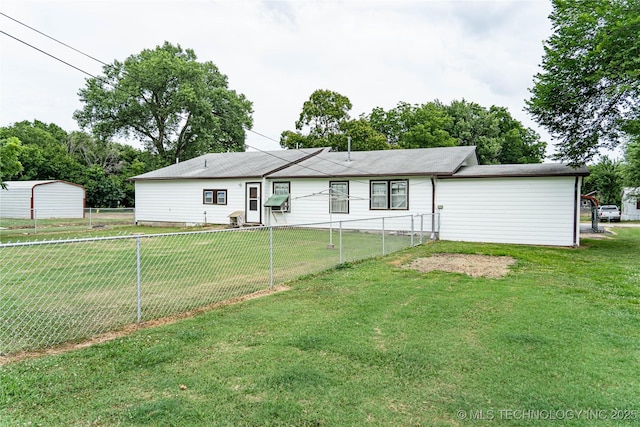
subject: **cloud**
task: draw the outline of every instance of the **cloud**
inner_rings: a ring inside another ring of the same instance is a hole
[[[552,7],[547,0],[516,1],[344,0],[320,1],[217,0],[211,1],[67,1],[4,0],[4,12],[101,60],[111,63],[168,41],[194,50],[201,61],[213,61],[228,78],[231,88],[246,95],[254,104],[254,130],[277,140],[283,130],[292,129],[304,103],[315,89],[334,90],[348,97],[353,103],[352,117],[368,113],[375,107],[392,108],[400,101],[417,104],[439,99],[444,102],[463,98],[485,106],[500,105],[509,108],[513,115],[528,126],[534,125],[522,109],[543,51],[541,42],[551,34],[547,17]],[[37,119],[58,124],[70,132],[78,127],[70,117],[80,106],[76,92],[84,85],[85,75],[5,36],[0,54],[0,81],[3,91],[0,107],[1,126],[17,121]],[[102,66],[0,16],[3,28],[93,74],[101,74]],[[278,149],[278,143],[250,133],[247,143],[261,149]]]

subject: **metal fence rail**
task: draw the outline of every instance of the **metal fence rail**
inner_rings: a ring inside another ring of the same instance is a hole
[[[25,234],[35,234],[39,232],[64,231],[78,230],[83,231],[87,229],[126,224],[130,225],[134,223],[135,212],[134,208],[85,208],[71,213],[67,210],[58,210],[54,208],[28,209],[22,210],[5,208],[0,217],[0,229],[1,235],[6,236]]]
[[[305,275],[319,272],[343,263],[386,254],[421,243],[438,231],[422,228],[436,223],[428,215],[373,219],[293,226],[262,227],[196,232],[0,244],[0,355],[81,340],[128,325],[175,315],[264,289]]]

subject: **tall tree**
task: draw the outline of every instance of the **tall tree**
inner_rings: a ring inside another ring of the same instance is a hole
[[[120,150],[123,145],[110,141],[99,141],[91,135],[84,132],[75,131],[70,133],[67,138],[68,152],[73,155],[84,165],[89,168],[97,165],[109,174],[117,173],[123,166],[120,157]]]
[[[468,102],[464,99],[460,101],[456,100],[452,101],[450,105],[441,105],[441,108],[453,119],[446,129],[450,135],[458,141],[458,145],[465,146],[475,146],[478,159],[481,164],[493,164],[500,163],[499,156],[501,152],[502,144],[502,128],[500,125],[500,119],[495,113],[494,107],[490,110],[474,102]]]
[[[306,128],[310,136],[321,139],[326,139],[331,135],[341,133],[341,125],[350,119],[349,112],[352,107],[350,100],[347,97],[335,92],[327,90],[317,90],[313,92],[308,100],[304,102],[301,114],[296,124],[296,129],[301,132]]]
[[[597,164],[589,166],[590,175],[584,179],[583,192],[588,193],[588,192],[597,191],[600,204],[615,204],[619,206],[621,200],[622,184],[622,172],[620,162],[612,160],[607,156],[603,156]]]
[[[90,128],[100,140],[108,140],[114,136],[135,137],[141,139],[150,151],[158,154],[166,165],[180,158],[188,159],[210,151],[244,151],[245,129],[252,126],[252,104],[244,96],[228,88],[227,76],[221,73],[213,62],[198,62],[194,51],[166,42],[161,46],[130,56],[123,62],[115,61],[103,68],[104,76],[88,79],[84,88],[79,91],[80,100],[84,103],[83,109],[75,112],[74,117],[82,128]]]
[[[445,129],[452,124],[452,118],[446,114],[437,102],[431,102],[420,105],[412,105],[401,101],[396,107],[386,112],[380,108],[375,108],[368,117],[373,128],[386,136],[390,144],[403,148],[422,148],[448,146],[456,146],[456,141]]]
[[[540,136],[537,132],[530,128],[526,128],[521,122],[512,117],[506,108],[502,107],[492,106],[489,110],[489,114],[497,120],[499,132],[498,133],[499,149],[496,159],[496,163],[501,164],[514,164],[539,163],[544,161],[547,144],[541,140]]]
[[[326,147],[334,147],[340,143],[344,134],[344,124],[350,120],[349,112],[352,107],[350,100],[345,96],[333,91],[320,89],[313,92],[308,100],[304,102],[299,118],[295,124],[296,131],[283,131],[280,142],[282,147],[289,148]]]
[[[60,179],[78,183],[83,173],[83,166],[68,152],[67,143],[67,133],[55,124],[48,124],[35,120],[31,122],[25,121],[16,123],[11,126],[0,128],[0,137],[16,137],[23,143],[19,155],[19,160],[23,167],[22,171],[15,178],[22,180]]]
[[[554,33],[545,43],[545,54],[541,65],[542,71],[536,75],[527,108],[537,122],[546,128],[558,140],[556,158],[567,160],[572,164],[580,164],[594,157],[600,148],[614,148],[630,133],[637,133],[640,120],[640,47],[640,2],[633,0],[553,0],[553,11],[550,17]]]
[[[22,170],[22,166],[19,160],[19,154],[21,150],[21,141],[16,137],[9,137],[7,138],[0,138],[0,189],[5,189],[6,187],[5,181],[9,180],[16,175]]]
[[[364,151],[383,150],[391,148],[387,141],[385,135],[373,129],[369,121],[365,117],[361,117],[347,122],[342,125],[344,132],[344,137],[340,140],[340,144],[335,148],[340,151],[346,151],[348,148],[348,138],[351,138],[351,151]]]
[[[624,185],[630,187],[640,188],[640,138],[630,142],[625,146],[625,162],[623,165],[623,171]]]

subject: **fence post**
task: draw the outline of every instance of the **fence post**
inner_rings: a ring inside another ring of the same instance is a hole
[[[386,255],[385,250],[385,220],[383,216],[382,221],[382,256],[384,256]]]
[[[410,246],[413,247],[414,245],[414,217],[412,214],[411,219],[411,229]]]
[[[424,214],[421,214],[420,217],[420,232],[419,241],[422,246],[423,243],[424,225]]]
[[[270,289],[272,289],[274,285],[274,281],[273,254],[273,226],[269,226],[270,248]]]
[[[90,206],[89,211],[89,228],[92,228],[92,209]]]
[[[141,307],[141,257],[140,255],[141,237],[137,235],[136,240],[136,261],[137,283],[137,323],[140,324],[141,322],[141,314],[142,316]]]
[[[342,221],[340,221],[339,224],[339,263],[342,264],[343,262],[343,256],[342,237]]]

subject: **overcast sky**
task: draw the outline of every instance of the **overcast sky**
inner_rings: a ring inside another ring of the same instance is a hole
[[[112,1],[2,0],[1,12],[106,63],[124,59],[145,49],[152,49],[166,41],[194,50],[200,61],[212,61],[229,80],[230,88],[244,94],[253,104],[254,130],[272,140],[248,132],[247,145],[262,150],[280,149],[278,142],[282,130],[293,130],[303,104],[316,89],[329,89],[348,97],[353,105],[351,117],[370,113],[374,107],[393,108],[400,102],[420,104],[438,99],[445,103],[463,98],[486,107],[495,105],[507,107],[514,117],[536,130],[549,142],[549,136],[530,119],[523,109],[543,54],[543,41],[550,36],[551,0],[419,0],[338,0],[318,1],[302,0],[280,1],[249,0],[169,1]],[[84,86],[87,75],[0,33],[0,127],[24,120],[55,123],[67,131],[79,130],[71,114],[82,107],[76,92]],[[94,75],[101,75],[102,65],[0,15],[0,30]]]

